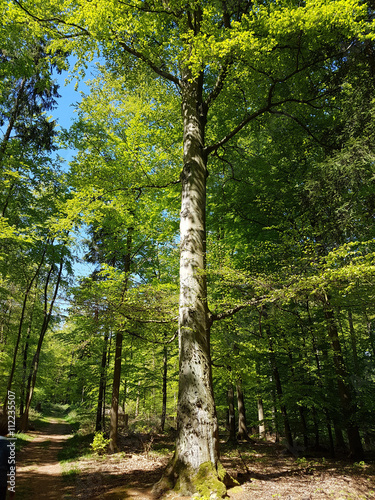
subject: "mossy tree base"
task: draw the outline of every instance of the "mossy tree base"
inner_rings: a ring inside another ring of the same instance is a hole
[[[212,494],[216,494],[217,498],[221,498],[226,497],[227,489],[239,485],[239,483],[229,475],[219,461],[216,467],[213,463],[209,462],[202,463],[197,471],[190,466],[178,461],[172,460],[168,465],[161,480],[154,485],[153,494],[159,498],[169,491],[172,490],[178,493],[182,496],[192,495],[197,493],[208,498]]]

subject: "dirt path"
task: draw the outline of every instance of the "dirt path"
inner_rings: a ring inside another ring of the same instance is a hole
[[[62,470],[58,460],[58,453],[65,441],[72,436],[68,425],[61,419],[54,419],[44,430],[30,433],[34,439],[17,454],[16,500],[152,500],[151,488],[160,477],[168,461],[168,456],[153,451],[146,453],[140,437],[132,436],[122,439],[121,452],[101,457],[83,456],[74,463],[78,474],[67,481],[62,477]],[[375,461],[365,462],[354,465],[348,461],[323,459],[299,460],[284,456],[279,448],[272,444],[259,443],[255,445],[245,445],[239,450],[226,450],[221,460],[227,469],[242,485],[241,491],[231,491],[229,500],[272,500],[280,498],[286,500],[375,500]],[[176,500],[176,496],[172,492],[167,499]],[[169,443],[161,440],[162,448]]]
[[[17,500],[59,500],[71,498],[70,491],[70,487],[63,481],[61,465],[58,460],[58,452],[62,448],[64,441],[72,437],[69,426],[61,419],[55,418],[42,431],[32,431],[27,433],[33,438],[17,455],[16,496]]]

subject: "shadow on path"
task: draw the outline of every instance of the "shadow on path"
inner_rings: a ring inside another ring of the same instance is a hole
[[[59,500],[73,498],[70,494],[71,487],[63,481],[62,474],[62,470],[58,458],[58,453],[66,440],[72,437],[69,425],[59,419],[52,419],[49,425],[39,431],[32,431],[28,433],[33,439],[17,454],[16,491],[16,496],[17,500]]]

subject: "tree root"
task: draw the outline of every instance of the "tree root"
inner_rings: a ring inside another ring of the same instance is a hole
[[[206,462],[200,465],[199,470],[194,470],[192,467],[177,460],[172,459],[159,482],[154,485],[153,489],[153,493],[157,498],[161,498],[164,494],[173,489],[176,492],[183,496],[191,495],[198,493],[202,496],[208,497],[213,494],[218,498],[225,498],[227,489],[239,485],[237,481],[229,475],[219,461],[216,468],[212,462]]]

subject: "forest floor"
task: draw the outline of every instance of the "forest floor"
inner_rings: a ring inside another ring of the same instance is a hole
[[[129,434],[120,438],[120,451],[116,454],[100,456],[93,455],[88,451],[92,437],[74,435],[62,418],[51,418],[42,427],[28,434],[32,439],[18,452],[17,461],[16,500],[89,500],[149,500],[153,498],[151,492],[152,485],[160,478],[173,449],[173,439],[166,435]],[[375,464],[373,460],[357,463],[320,457],[311,458],[303,457],[297,459],[284,454],[282,447],[272,442],[242,443],[237,448],[222,446],[222,463],[241,484],[241,489],[228,490],[231,500],[266,500],[270,499],[307,500],[333,499],[340,500],[375,499]],[[177,498],[172,492],[168,498],[173,500]]]

